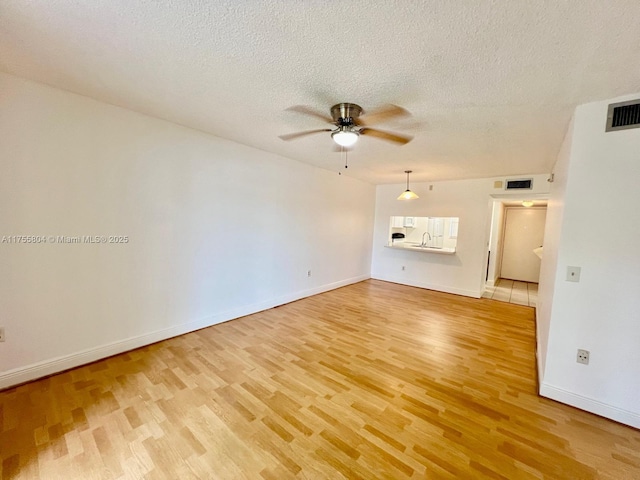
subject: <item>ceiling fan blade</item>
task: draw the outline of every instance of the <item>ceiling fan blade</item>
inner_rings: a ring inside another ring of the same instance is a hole
[[[316,130],[311,130],[282,135],[279,136],[280,139],[287,141],[299,138],[304,136],[322,132],[329,132],[333,130],[331,129],[314,129]]]
[[[397,143],[403,145],[407,143],[413,139],[413,136],[403,135],[397,134],[375,129],[365,127],[358,132],[362,135],[367,135],[375,137],[380,139]]]
[[[366,126],[384,122],[393,118],[410,116],[411,114],[405,109],[396,105],[387,105],[371,113],[364,114],[358,119],[358,123]]]
[[[319,112],[309,107],[302,105],[298,105],[287,108],[286,110],[293,111],[307,115],[313,116],[322,120],[327,123],[334,123],[334,120],[329,116],[325,114]]]

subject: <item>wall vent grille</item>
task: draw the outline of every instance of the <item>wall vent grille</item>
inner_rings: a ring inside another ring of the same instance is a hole
[[[608,108],[606,131],[614,131],[633,128],[640,128],[640,99],[620,103],[610,104]]]
[[[505,190],[531,190],[533,185],[533,179],[529,178],[530,179],[507,179],[505,183]]]

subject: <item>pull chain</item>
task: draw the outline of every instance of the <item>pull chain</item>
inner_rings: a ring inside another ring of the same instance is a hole
[[[345,164],[344,168],[347,169],[348,167],[348,150],[341,146],[341,152],[343,153]],[[341,172],[339,172],[339,175],[341,175]]]

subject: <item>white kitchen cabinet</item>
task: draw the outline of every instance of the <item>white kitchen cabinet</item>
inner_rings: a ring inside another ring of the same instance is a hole
[[[394,216],[393,215],[391,224],[392,228],[404,228],[404,217],[400,216]]]
[[[404,217],[403,227],[415,228],[417,224],[417,217]]]
[[[418,217],[414,217],[393,216],[391,219],[391,228],[416,228],[417,224]]]

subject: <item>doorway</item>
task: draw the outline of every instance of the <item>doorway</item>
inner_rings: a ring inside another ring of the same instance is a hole
[[[504,302],[533,307],[537,306],[538,283],[531,283],[509,280],[500,278],[493,287],[486,286],[483,298],[487,298]]]
[[[524,207],[523,200],[511,196],[493,197],[490,206],[490,223],[485,282],[483,297],[524,305],[535,306],[536,302],[541,260],[541,247],[543,242],[547,202],[546,196],[539,195],[533,200],[534,206]]]
[[[540,258],[534,253],[535,249],[542,246],[546,216],[546,206],[544,207],[507,207],[505,214],[504,236],[502,244],[502,258],[499,278],[531,283],[538,283],[540,271]]]

